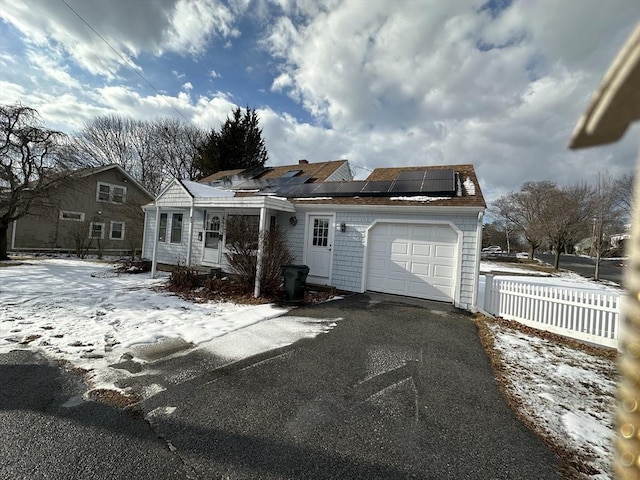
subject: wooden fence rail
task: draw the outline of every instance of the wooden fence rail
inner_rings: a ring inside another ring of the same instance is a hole
[[[608,347],[617,348],[620,322],[620,308],[624,297],[620,293],[614,292],[591,291],[572,288],[549,286],[528,282],[524,280],[503,279],[490,274],[485,274],[484,310],[492,315],[520,322],[531,327]]]

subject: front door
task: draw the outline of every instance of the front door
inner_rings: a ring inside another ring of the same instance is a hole
[[[316,283],[325,284],[329,283],[331,260],[331,253],[333,241],[333,217],[330,215],[311,215],[309,219],[307,239],[308,238],[306,262],[310,269],[309,276],[313,277],[311,280]]]
[[[220,212],[205,212],[204,237],[203,259],[203,263],[208,264],[217,265],[220,263],[221,237],[221,218],[222,216]]]

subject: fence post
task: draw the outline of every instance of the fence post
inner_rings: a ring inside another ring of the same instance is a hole
[[[486,273],[485,276],[484,304],[484,309],[487,313],[494,314],[492,310],[492,306],[491,302],[493,290],[493,281],[494,275],[490,273]]]

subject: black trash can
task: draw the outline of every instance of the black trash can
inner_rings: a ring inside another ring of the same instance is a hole
[[[291,302],[298,301],[302,301],[304,298],[304,290],[306,283],[306,279],[309,272],[309,267],[305,265],[284,265],[282,268],[282,274],[284,279],[285,301]]]

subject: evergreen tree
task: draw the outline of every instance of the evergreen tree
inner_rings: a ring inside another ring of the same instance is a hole
[[[242,169],[251,169],[261,167],[267,162],[268,156],[256,111],[248,107],[244,111],[239,107],[232,112],[232,118],[227,117],[219,132],[214,129],[208,134],[198,150],[197,163],[202,175],[206,176],[221,170]]]

